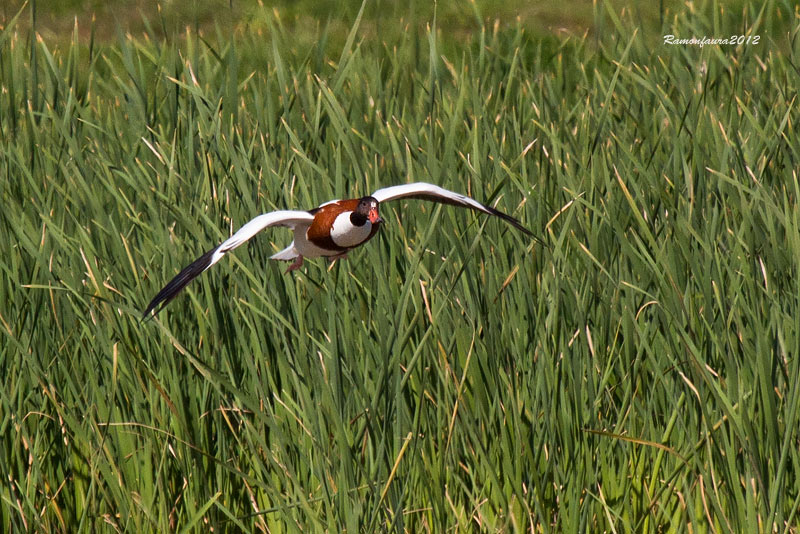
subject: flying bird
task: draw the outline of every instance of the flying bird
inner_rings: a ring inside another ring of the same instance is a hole
[[[143,319],[155,310],[156,314],[196,277],[216,263],[227,253],[246,242],[260,231],[273,226],[289,227],[293,232],[294,240],[288,247],[269,258],[275,260],[294,261],[287,269],[287,273],[301,267],[305,258],[327,257],[331,260],[345,258],[349,251],[369,241],[377,232],[383,222],[378,210],[380,203],[405,198],[419,199],[469,208],[501,218],[524,233],[533,236],[518,220],[505,213],[480,203],[470,197],[427,183],[419,182],[379,189],[371,195],[354,199],[329,201],[310,211],[281,210],[259,215],[244,225],[228,239],[204,254],[177,274],[150,302],[143,314]]]

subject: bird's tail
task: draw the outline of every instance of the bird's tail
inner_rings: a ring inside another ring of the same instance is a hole
[[[296,249],[293,241],[288,247],[277,253],[271,256],[270,259],[288,261],[292,260],[298,257],[299,253]]]

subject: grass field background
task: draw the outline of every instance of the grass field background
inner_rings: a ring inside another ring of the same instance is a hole
[[[218,20],[161,33],[157,17],[142,23],[141,31],[105,36],[104,24],[38,28],[30,6],[6,15],[0,38],[0,493],[0,528],[6,532],[227,531],[292,532],[798,532],[800,500],[800,259],[798,83],[800,13],[789,2],[731,3],[699,1],[640,12],[611,3],[574,3],[574,12],[592,23],[587,31],[562,32],[509,16],[479,1],[464,25],[447,18],[455,3],[407,14],[388,9],[379,29],[375,4],[355,5],[305,26],[292,5],[246,10],[247,24]],[[139,322],[145,304],[177,271],[262,211],[306,207],[408,181],[428,181],[471,195],[521,219],[542,241],[532,241],[496,219],[417,201],[388,204],[382,234],[342,262],[310,261],[293,275],[267,257],[290,241],[288,230],[269,230],[207,272],[153,321]],[[761,36],[756,46],[663,46],[661,34],[683,37]],[[45,22],[55,8],[39,1]]]

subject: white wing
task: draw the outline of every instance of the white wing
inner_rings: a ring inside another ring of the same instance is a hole
[[[451,191],[429,183],[419,182],[408,184],[388,187],[377,190],[371,196],[376,199],[379,203],[404,198],[413,198],[470,208],[491,215],[500,217],[518,229],[530,235],[534,235],[516,219],[500,211],[485,205],[465,195]]]
[[[310,213],[305,211],[298,211],[282,210],[259,215],[244,225],[228,239],[213,249],[204,254],[177,274],[151,301],[143,314],[143,319],[158,307],[157,313],[173,299],[183,288],[204,271],[219,261],[224,255],[247,241],[263,229],[274,226],[283,226],[293,228],[301,225],[310,226],[315,217]]]

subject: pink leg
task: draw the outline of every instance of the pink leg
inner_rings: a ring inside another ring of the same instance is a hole
[[[301,267],[304,259],[302,255],[298,255],[296,260],[287,268],[286,273],[288,273],[297,269]]]

